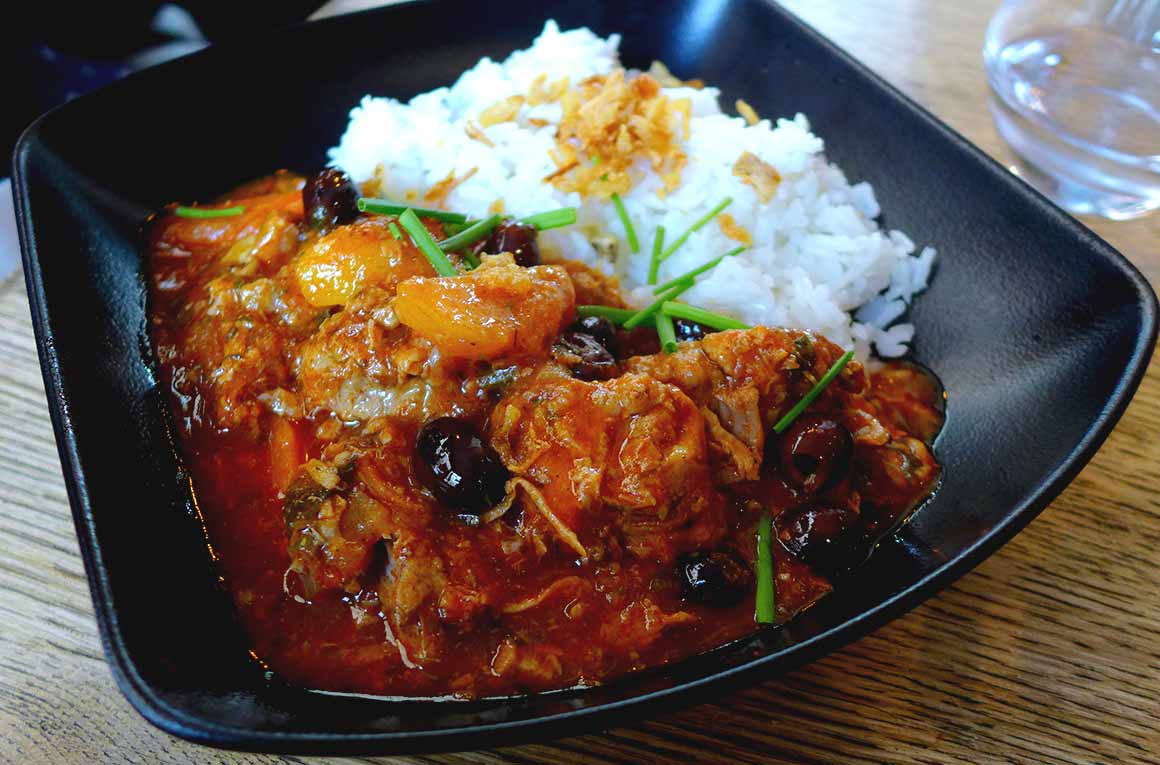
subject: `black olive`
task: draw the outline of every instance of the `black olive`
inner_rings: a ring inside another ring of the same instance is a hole
[[[678,342],[695,341],[702,339],[713,330],[693,321],[678,318],[673,321],[675,334]]]
[[[813,493],[831,488],[842,480],[848,473],[853,449],[853,440],[846,428],[831,418],[818,414],[807,414],[799,417],[780,438],[779,447],[781,473],[790,484],[807,493]]]
[[[577,331],[566,331],[556,342],[554,352],[560,361],[570,366],[573,376],[579,379],[588,381],[613,377],[617,371],[616,360],[606,347],[600,344],[592,335]]]
[[[710,551],[699,551],[685,557],[677,565],[684,598],[706,605],[723,607],[736,604],[748,594],[753,584],[754,576],[752,568],[735,551],[722,549]]]
[[[359,215],[357,204],[360,192],[349,176],[343,171],[336,168],[326,168],[308,179],[303,188],[303,199],[305,216],[310,225],[324,233],[336,227],[353,221]]]
[[[786,512],[777,520],[777,535],[784,547],[795,556],[826,574],[834,574],[848,569],[858,562],[863,555],[862,537],[859,533],[859,516],[854,511],[840,507],[816,506],[803,506]]]
[[[624,359],[636,356],[643,356],[657,354],[661,350],[657,332],[653,326],[647,325],[637,327],[631,330],[621,330],[616,333],[612,350],[617,358]]]
[[[537,265],[541,262],[537,242],[537,232],[535,227],[512,222],[501,224],[494,229],[480,250],[481,254],[497,254],[507,252],[513,255],[516,263],[521,266],[526,267]]]
[[[425,486],[440,500],[454,510],[473,515],[478,515],[499,503],[505,495],[505,484],[510,475],[497,454],[483,439],[480,433],[471,423],[452,417],[443,417],[428,422],[420,429],[416,442],[416,474]]]
[[[606,318],[598,316],[589,316],[580,319],[574,326],[578,331],[589,335],[605,348],[611,351],[616,332],[616,326]]]

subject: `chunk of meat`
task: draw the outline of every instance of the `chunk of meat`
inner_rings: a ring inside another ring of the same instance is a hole
[[[932,443],[943,425],[945,401],[941,384],[933,374],[924,368],[904,361],[885,365],[874,374],[871,384],[871,399],[878,418],[891,423],[897,429],[911,433],[927,443]]]
[[[302,402],[306,411],[328,410],[345,420],[367,421],[382,416],[402,417],[420,422],[446,414],[458,414],[478,407],[476,395],[461,386],[467,365],[459,360],[441,357],[431,343],[398,323],[387,291],[372,286],[343,310],[329,317],[310,338],[299,347],[295,369]]]
[[[545,352],[562,329],[573,320],[575,299],[573,285],[566,271],[556,266],[539,266],[528,268],[517,266],[510,255],[484,256],[482,265],[464,276],[411,279],[400,284],[393,307],[399,321],[430,341],[445,355],[463,359],[486,360],[527,358]]]
[[[606,275],[579,261],[569,259],[565,259],[551,264],[564,268],[571,279],[575,293],[575,302],[579,305],[601,305],[615,307],[625,307],[617,278]]]
[[[372,592],[385,619],[386,639],[396,646],[408,667],[439,660],[454,632],[471,631],[488,615],[518,614],[533,608],[554,592],[537,599],[513,575],[526,569],[533,553],[522,549],[515,531],[500,522],[474,527],[459,520],[418,485],[414,479],[413,428],[383,420],[376,434],[335,442],[325,448],[320,458],[302,464],[286,492],[284,515],[290,542],[290,577],[297,577],[300,591],[309,599],[321,590],[339,590],[350,594]]]
[[[435,657],[439,651],[441,613],[437,607],[448,583],[446,559],[429,532],[440,527],[440,509],[412,481],[411,449],[399,445],[408,442],[408,432],[386,425],[376,436],[330,445],[321,458],[303,464],[285,495],[284,514],[289,536],[290,574],[296,574],[308,599],[320,590],[337,589],[352,593],[367,590],[376,592],[385,620],[387,640],[398,647],[405,663],[412,665]],[[460,608],[451,619],[472,619],[476,614]],[[459,598],[468,598],[461,588]]]
[[[924,442],[914,437],[899,435],[883,446],[858,445],[856,452],[856,460],[860,468],[857,478],[858,490],[861,496],[865,524],[872,535],[893,523],[896,514],[892,512],[883,513],[883,508],[911,508],[927,496],[940,475],[940,467]]]
[[[292,374],[292,350],[294,341],[308,334],[316,324],[317,311],[304,304],[292,285],[288,285],[284,273],[280,273],[271,278],[259,278],[249,281],[223,276],[208,283],[204,295],[190,302],[176,317],[184,333],[183,343],[169,350],[179,371],[174,377],[173,388],[191,396],[199,392],[209,424],[220,430],[238,432],[254,437],[259,435],[259,420],[265,409],[259,398],[267,392],[289,384]]]
[[[766,433],[813,385],[842,354],[842,349],[826,340],[803,331],[760,327],[713,333],[697,342],[680,344],[677,353],[635,357],[625,361],[625,368],[677,386],[704,409],[716,477],[723,483],[757,479],[764,450]],[[853,360],[823,393],[815,406],[826,407],[850,394],[866,390],[866,377],[860,364]]]
[[[283,511],[289,537],[290,570],[299,575],[306,598],[321,590],[331,589],[358,590],[359,578],[368,570],[374,544],[390,531],[393,525],[389,510],[359,483],[352,480],[360,454],[348,449],[325,460],[313,459],[301,466],[286,490]],[[409,497],[414,504],[422,501],[420,497]]]
[[[628,548],[636,555],[669,561],[684,550],[709,543],[723,533],[720,521],[724,498],[711,484],[704,424],[696,405],[675,387],[635,373],[604,382],[584,382],[572,378],[564,369],[549,365],[531,379],[515,386],[493,411],[490,423],[491,442],[511,472],[534,486],[543,501],[524,506],[525,519],[534,525],[541,516],[547,519],[546,533],[559,537],[580,554],[597,554],[610,545],[607,529],[618,530]]]
[[[217,252],[248,236],[256,236],[272,217],[296,224],[302,221],[304,215],[301,191],[294,190],[227,199],[211,207],[231,207],[236,202],[245,208],[240,215],[209,218],[188,218],[169,213],[158,220],[151,232],[153,246],[165,249],[175,249],[190,253]]]
[[[154,273],[158,311],[170,313],[170,327],[158,328],[159,346],[174,370],[173,387],[202,411],[191,415],[190,421],[204,422],[217,429],[259,436],[263,394],[290,383],[293,345],[316,328],[320,312],[305,302],[284,266],[298,248],[298,222],[301,218],[300,194],[294,190],[236,198],[247,208],[240,216],[192,220],[167,213],[150,231],[161,267]]]
[[[403,530],[396,533],[389,543],[390,564],[379,580],[377,589],[386,620],[388,640],[395,642],[405,663],[420,667],[426,662],[436,659],[443,650],[443,632],[436,604],[447,583],[444,562],[431,538],[424,534]]]
[[[374,286],[393,292],[399,282],[415,276],[434,276],[435,271],[409,237],[394,238],[389,227],[393,219],[383,216],[372,216],[338,227],[307,245],[292,265],[300,290],[309,303],[318,307],[344,305],[367,287]],[[435,234],[441,238],[441,229]],[[438,223],[429,223],[434,228]]]

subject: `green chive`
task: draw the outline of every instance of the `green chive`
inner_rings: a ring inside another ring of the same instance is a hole
[[[395,240],[401,240],[402,236],[395,222],[391,221],[388,225],[389,230],[391,234]]]
[[[660,262],[666,259],[674,252],[688,239],[691,234],[697,231],[704,226],[730,205],[732,201],[731,197],[727,197],[704,216],[698,220],[687,230],[683,233],[668,247],[663,251],[659,258]]]
[[[677,349],[677,341],[672,319],[662,312],[658,312],[655,316],[655,323],[662,350],[669,354],[674,353]]]
[[[451,252],[461,249],[482,239],[489,235],[499,223],[501,219],[501,215],[495,214],[469,226],[458,233],[439,242],[438,246],[445,252]]]
[[[631,252],[635,254],[639,252],[639,243],[633,225],[623,202],[618,193],[613,193],[611,197],[613,204],[625,230],[626,238],[628,242]]]
[[[757,527],[757,570],[755,620],[758,624],[772,624],[776,623],[775,610],[775,602],[776,592],[772,546],[772,525],[770,513],[766,512],[762,514]]]
[[[457,276],[458,272],[446,255],[438,246],[433,238],[420,221],[415,211],[411,209],[405,209],[398,218],[398,222],[408,233],[416,246],[428,260],[439,275],[444,276]]]
[[[577,314],[581,317],[586,317],[593,316],[605,318],[616,324],[622,324],[636,314],[636,310],[597,305],[579,305],[577,308]]]
[[[449,237],[458,234],[478,221],[468,219],[460,223],[448,221],[442,221],[444,231]]]
[[[660,256],[663,248],[665,236],[665,229],[663,225],[658,225],[655,233],[648,277],[648,284],[656,284],[660,262]]]
[[[183,206],[179,206],[174,209],[174,214],[179,217],[194,219],[206,219],[228,217],[236,216],[242,214],[247,209],[243,206],[240,205],[226,208],[204,208]]]
[[[627,329],[632,329],[649,319],[660,310],[664,303],[675,298],[693,286],[693,282],[680,283],[671,288],[650,305],[645,308],[640,310],[630,318],[624,322],[623,326]]]
[[[671,317],[681,318],[720,330],[741,329],[749,329],[749,326],[735,319],[682,303],[668,302],[669,298],[661,298],[664,302],[661,308],[662,312]],[[691,283],[684,283],[691,287]]]
[[[479,267],[480,261],[474,254],[469,251],[464,251],[461,256],[468,269],[466,270],[473,270]]]
[[[800,401],[775,424],[773,429],[775,433],[782,434],[788,427],[820,394],[840,373],[854,355],[854,350],[849,350],[842,355]]]
[[[664,284],[659,286],[654,289],[654,294],[658,294],[674,284],[695,278],[697,276],[710,270],[720,263],[724,258],[737,255],[746,249],[744,246],[739,246],[722,255]]]
[[[548,230],[574,224],[577,219],[577,212],[575,207],[567,207],[523,217],[519,222],[533,226],[538,230]]]
[[[416,207],[394,203],[387,200],[372,198],[360,198],[357,203],[358,209],[363,212],[392,215],[401,215],[404,211],[411,210],[418,216],[436,220],[460,223],[466,221],[466,216],[459,213]]]

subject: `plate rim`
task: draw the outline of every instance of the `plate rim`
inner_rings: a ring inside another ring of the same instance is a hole
[[[1144,376],[1156,344],[1158,305],[1153,287],[1131,261],[1071,215],[1066,213],[944,122],[787,9],[757,0],[743,0],[779,17],[780,21],[877,87],[899,106],[985,168],[992,178],[1031,202],[1041,212],[1119,269],[1134,290],[1142,321],[1128,364],[1120,371],[1116,386],[1073,449],[985,534],[932,572],[873,607],[796,644],[733,667],[668,687],[589,707],[518,720],[437,729],[375,732],[263,731],[213,722],[168,703],[140,674],[123,641],[95,528],[51,327],[33,224],[27,166],[43,123],[71,105],[65,103],[41,115],[24,130],[13,151],[13,191],[26,285],[48,407],[101,642],[116,684],[135,709],[155,727],[195,743],[242,751],[285,753],[401,754],[488,747],[509,744],[504,735],[519,730],[523,742],[585,733],[694,703],[693,690],[702,699],[792,670],[853,642],[922,603],[973,569],[1039,515],[1091,460],[1121,417]],[[438,5],[442,0],[414,0],[300,23],[265,33],[274,36],[344,22],[352,17],[389,15],[409,6]],[[151,77],[163,76],[164,70],[242,47],[237,43],[213,47],[147,70]],[[134,75],[76,100],[90,100],[138,78]]]

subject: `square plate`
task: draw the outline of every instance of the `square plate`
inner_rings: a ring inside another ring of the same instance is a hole
[[[833,650],[911,608],[977,564],[1035,516],[1086,463],[1120,416],[1145,369],[1156,335],[1156,299],[1146,281],[1122,256],[932,117],[788,14],[758,0],[514,1],[498,16],[485,2],[408,4],[300,26],[239,45],[212,49],[136,75],[43,116],[26,132],[15,153],[16,189],[27,280],[52,415],[102,638],[117,682],[135,707],[158,727],[193,740],[234,749],[391,753],[504,745],[609,726],[781,673]],[[155,380],[147,336],[140,228],[147,213],[174,199],[202,199],[280,167],[312,171],[343,132],[347,112],[365,92],[405,97],[449,83],[484,55],[498,58],[529,44],[549,16],[566,28],[585,24],[601,35],[623,32],[622,58],[631,67],[663,59],[679,76],[700,77],[722,89],[724,104],[742,96],[764,115],[808,114],[828,153],[853,179],[873,182],[888,224],[941,251],[931,288],[914,304],[915,356],[938,372],[950,392],[949,420],[936,448],[946,470],[941,490],[898,535],[875,553],[854,586],[840,590],[788,626],[676,664],[582,690],[477,702],[397,701],[321,694],[268,682],[254,660],[213,567],[173,439],[164,394]]]

